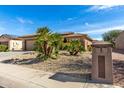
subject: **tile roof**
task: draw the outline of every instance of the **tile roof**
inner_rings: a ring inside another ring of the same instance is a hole
[[[38,35],[34,34],[30,34],[28,35],[21,36],[18,38],[23,38],[34,37]]]
[[[68,38],[72,38],[83,37],[91,41],[94,41],[86,34],[71,34],[69,35],[65,35],[62,37]]]

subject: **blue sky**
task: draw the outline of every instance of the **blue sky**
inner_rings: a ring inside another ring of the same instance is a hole
[[[38,27],[48,26],[53,32],[61,32],[59,33],[70,32],[81,33],[88,34],[91,38],[96,39],[101,39],[101,34],[103,34],[105,32],[115,29],[124,29],[124,6],[117,6],[112,5],[106,6],[101,5],[99,6],[85,6],[87,5],[75,6],[70,5],[68,6],[50,6],[45,5],[37,6],[31,6],[27,5],[29,6],[0,6],[0,34],[8,34],[19,35],[34,34],[36,31]]]

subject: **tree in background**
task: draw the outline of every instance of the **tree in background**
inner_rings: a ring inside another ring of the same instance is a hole
[[[123,31],[121,30],[111,30],[113,31],[106,32],[103,34],[102,35],[103,40],[106,41],[107,41],[113,44],[113,47],[115,47],[115,40],[118,36],[120,33],[121,32]]]
[[[59,48],[62,41],[62,37],[58,34],[56,33],[52,33],[49,28],[45,27],[41,27],[43,28],[38,28],[37,32],[37,36],[35,44],[35,50],[39,52],[39,53],[38,57],[44,59],[44,60],[55,55],[56,58],[59,52]]]

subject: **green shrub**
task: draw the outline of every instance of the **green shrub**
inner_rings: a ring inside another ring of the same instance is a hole
[[[63,50],[67,50],[68,46],[69,45],[64,45]]]
[[[0,52],[4,52],[8,51],[8,47],[5,45],[0,45]]]
[[[80,52],[85,51],[85,49],[83,45],[82,45],[79,47],[80,49],[79,53]]]
[[[70,41],[70,43],[68,45],[67,51],[71,54],[69,55],[76,55],[80,52],[85,51],[84,47],[83,46],[79,40],[74,40]]]

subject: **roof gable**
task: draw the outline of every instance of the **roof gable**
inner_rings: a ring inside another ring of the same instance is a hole
[[[18,37],[15,35],[4,34],[0,36],[0,38],[3,38],[14,39]]]

